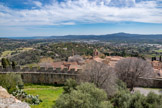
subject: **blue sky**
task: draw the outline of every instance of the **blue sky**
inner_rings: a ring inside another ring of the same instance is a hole
[[[58,35],[56,36],[65,35],[74,35],[103,34],[107,34],[121,32],[143,34],[162,34],[162,0],[0,0],[0,37],[11,36],[45,36]]]

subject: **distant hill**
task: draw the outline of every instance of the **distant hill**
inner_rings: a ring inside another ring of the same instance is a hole
[[[106,40],[104,41],[109,40],[130,40],[134,39],[136,40],[141,39],[139,40],[143,39],[142,40],[162,39],[162,34],[159,34],[155,35],[157,34],[150,35],[152,34],[148,35],[135,34],[123,33],[114,33],[114,34],[98,35],[74,35],[58,36],[43,36],[27,37],[6,37],[4,38],[15,39],[48,39],[46,40],[51,39],[57,39],[72,40]]]

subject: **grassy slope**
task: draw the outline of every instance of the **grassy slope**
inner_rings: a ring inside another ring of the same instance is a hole
[[[24,90],[26,92],[29,94],[35,95],[39,95],[39,97],[43,102],[38,105],[32,105],[31,108],[52,108],[52,106],[53,106],[56,99],[62,94],[63,90],[63,88],[61,87],[52,86],[44,85],[25,85]]]
[[[7,57],[11,56],[11,53],[16,52],[16,51],[20,53],[26,51],[32,50],[34,48],[27,47],[25,48],[19,48],[13,51],[9,50],[2,52],[1,58],[2,57]]]
[[[162,52],[162,49],[158,49],[160,50],[155,50],[155,52],[160,52],[158,53]]]

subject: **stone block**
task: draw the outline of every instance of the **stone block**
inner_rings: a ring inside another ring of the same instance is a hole
[[[14,70],[13,68],[14,72],[20,72],[21,70],[20,66],[16,66]]]
[[[62,71],[62,73],[67,73],[68,72],[68,68],[64,68]]]
[[[23,67],[21,71],[24,72],[29,72],[30,70],[30,68],[28,67],[24,67],[24,69]]]
[[[8,72],[13,72],[12,68],[13,67],[9,66],[5,68],[5,71]]]
[[[4,67],[0,66],[0,72],[2,72],[3,68]]]
[[[70,69],[69,73],[73,74],[75,72],[75,68],[71,68],[73,69]]]
[[[53,72],[54,71],[53,67],[49,67],[46,71],[47,72]]]
[[[59,73],[61,73],[61,68],[56,68],[56,72]]]
[[[37,72],[38,67],[37,69],[37,67],[32,67],[30,70],[30,72]]]
[[[37,71],[40,72],[45,72],[46,71],[45,67],[39,67],[41,68]]]

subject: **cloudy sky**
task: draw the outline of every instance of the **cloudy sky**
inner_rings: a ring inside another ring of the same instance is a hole
[[[162,0],[0,0],[0,37],[7,36],[42,36],[61,35],[78,34],[78,35],[85,34],[83,35],[90,34],[107,34],[121,32],[143,34],[162,34]]]

